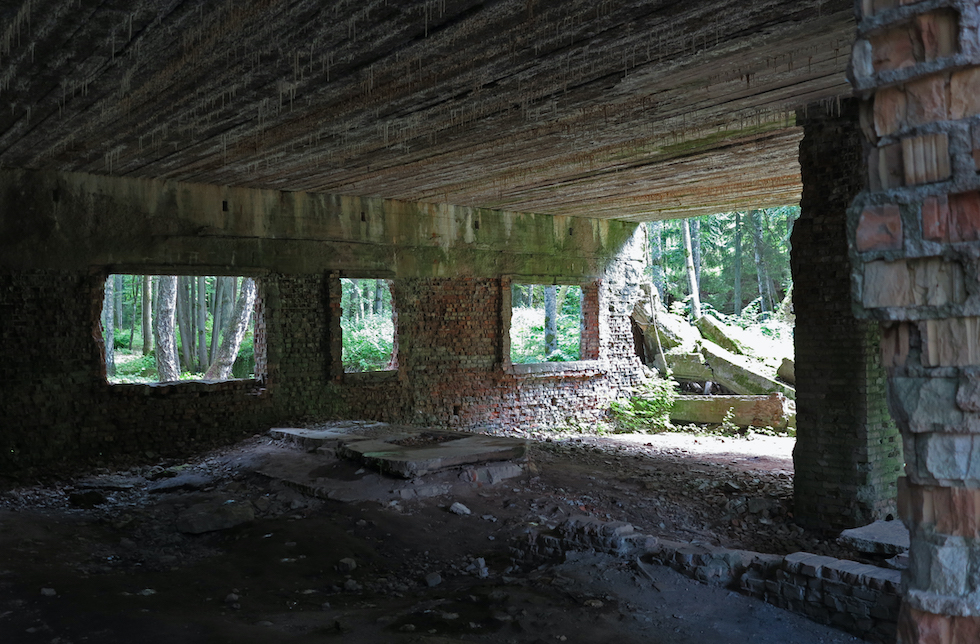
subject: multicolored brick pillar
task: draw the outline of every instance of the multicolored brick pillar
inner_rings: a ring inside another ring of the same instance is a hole
[[[882,360],[889,374],[889,406],[902,432],[907,466],[899,487],[899,512],[912,533],[911,562],[906,577],[907,589],[899,626],[899,642],[941,644],[980,642],[980,173],[980,2],[953,0],[858,0],[858,34],[852,54],[851,80],[862,103],[861,126],[867,139],[869,184],[849,209],[848,232],[856,315],[882,322]]]

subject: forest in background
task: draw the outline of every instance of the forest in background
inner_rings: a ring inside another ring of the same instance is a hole
[[[680,220],[647,222],[649,250],[648,273],[668,308],[676,302],[681,302],[686,313],[691,313],[695,291],[703,308],[725,315],[739,318],[743,325],[766,319],[777,310],[793,289],[789,263],[790,239],[794,222],[799,216],[799,206],[788,206],[743,212],[731,212]],[[691,267],[687,262],[688,254],[684,240],[684,226],[689,228]],[[690,274],[693,269],[696,287],[692,292]]]
[[[257,289],[255,281],[248,277],[139,275],[113,274],[106,279],[101,320],[105,348],[107,378],[113,383],[165,382],[190,379],[221,380],[254,376],[253,312]]]
[[[389,280],[380,279],[357,279],[341,278],[342,294],[341,303],[342,361],[345,373],[390,370],[396,368],[394,314]]]

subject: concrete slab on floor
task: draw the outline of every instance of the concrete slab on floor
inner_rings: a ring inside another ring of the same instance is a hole
[[[458,432],[425,431],[417,433],[380,439],[343,442],[338,446],[338,455],[361,460],[367,465],[382,472],[409,479],[444,470],[482,463],[517,460],[525,457],[527,449],[526,442],[515,439]]]
[[[841,543],[864,553],[885,554],[900,554],[908,551],[910,542],[908,530],[902,522],[897,520],[885,521],[880,520],[868,525],[843,531],[838,539]]]
[[[527,442],[523,440],[462,432],[442,430],[409,428],[378,423],[346,422],[341,421],[314,428],[276,428],[269,431],[271,436],[298,444],[309,451],[333,450],[339,457],[355,460],[383,473],[410,479],[436,472],[485,463],[520,460],[526,456]],[[485,474],[482,479],[507,477],[506,472],[494,470]]]

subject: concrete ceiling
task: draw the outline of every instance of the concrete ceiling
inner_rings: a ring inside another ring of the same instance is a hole
[[[497,208],[519,211],[643,220],[797,202],[800,189],[794,110],[800,106],[851,94],[844,75],[854,29],[852,0],[519,0],[353,0],[347,1],[201,0],[0,0],[0,165],[171,179],[235,186],[314,191]]]

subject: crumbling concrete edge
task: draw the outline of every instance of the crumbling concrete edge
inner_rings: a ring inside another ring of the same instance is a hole
[[[759,599],[783,609],[803,615],[817,622],[833,626],[873,642],[895,642],[898,616],[903,591],[901,571],[803,552],[783,556],[717,547],[697,542],[676,542],[638,533],[630,523],[605,521],[581,515],[571,517],[553,529],[541,528],[529,530],[527,542],[512,549],[515,558],[523,560],[554,559],[572,551],[602,552],[633,561],[643,573],[643,560],[668,566],[689,577],[706,584],[722,586]]]

